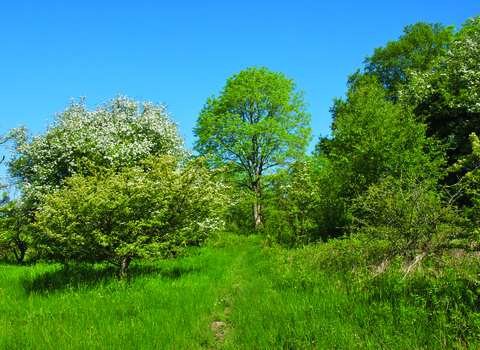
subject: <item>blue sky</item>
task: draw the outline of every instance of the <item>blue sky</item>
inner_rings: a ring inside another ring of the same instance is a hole
[[[375,47],[385,45],[387,41],[398,39],[405,25],[419,21],[458,25],[480,12],[479,0],[443,1],[340,1],[336,2],[299,0],[293,1],[210,1],[120,1],[47,1],[0,1],[0,133],[5,134],[11,128],[24,123],[33,133],[44,133],[47,121],[53,121],[53,114],[67,107],[72,97],[78,102],[80,96],[87,95],[86,104],[91,109],[102,100],[107,100],[120,93],[141,100],[166,103],[187,140],[187,147],[191,147],[194,140],[192,131],[200,111],[209,96],[219,93],[229,77],[248,67],[263,66],[283,73],[297,82],[298,88],[306,91],[314,137],[308,150],[312,151],[318,136],[330,134],[330,115],[328,111],[334,97],[342,96],[346,90],[346,76],[361,67],[365,56],[372,54]]]

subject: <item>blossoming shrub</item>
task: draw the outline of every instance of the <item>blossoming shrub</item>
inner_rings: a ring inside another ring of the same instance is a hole
[[[219,219],[228,202],[225,187],[221,180],[224,169],[211,170],[205,164],[205,158],[191,160],[180,166],[174,156],[151,157],[140,162],[139,166],[126,168],[117,173],[111,168],[95,166],[90,169],[93,175],[85,176],[77,174],[65,180],[65,186],[57,192],[47,195],[36,216],[36,224],[40,249],[63,259],[95,263],[104,261],[118,266],[120,279],[133,259],[153,259],[163,257],[168,253],[190,244],[199,244],[214,231],[222,228],[223,222]]]
[[[17,185],[22,191],[24,199],[37,206],[43,195],[62,187],[66,179],[78,172],[81,158],[85,158],[97,165],[114,166],[121,168],[133,166],[151,154],[165,154],[177,157],[185,156],[184,139],[179,133],[177,124],[173,122],[164,105],[136,101],[126,96],[119,95],[97,106],[95,110],[87,110],[83,97],[78,104],[72,100],[68,108],[55,115],[55,119],[43,135],[30,137],[24,126],[11,130],[10,135],[13,146],[11,151],[13,159],[8,162],[10,175],[17,180]]]

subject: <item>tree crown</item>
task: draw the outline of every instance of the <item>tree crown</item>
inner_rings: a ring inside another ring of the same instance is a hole
[[[304,91],[298,91],[296,84],[292,79],[287,79],[283,73],[275,73],[264,67],[260,68],[254,67],[245,70],[228,79],[225,87],[220,93],[218,98],[214,96],[208,99],[201,112],[194,131],[196,138],[194,149],[201,154],[213,154],[218,156],[221,161],[233,161],[237,166],[237,170],[244,171],[252,176],[259,175],[264,171],[294,159],[305,149],[310,139],[311,130],[309,126],[310,116],[306,111],[307,103],[304,102]]]

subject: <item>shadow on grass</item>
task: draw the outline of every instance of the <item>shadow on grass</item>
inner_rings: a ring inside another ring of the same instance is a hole
[[[100,286],[104,286],[113,285],[118,286],[118,270],[116,266],[104,264],[91,265],[83,264],[62,266],[50,271],[40,272],[34,276],[22,277],[20,282],[28,296],[32,293],[46,294],[71,290],[85,290],[94,289]],[[124,283],[131,283],[135,280],[147,276],[151,276],[155,275],[167,280],[175,280],[180,278],[199,269],[192,266],[171,266],[176,264],[161,264],[140,262],[142,263],[134,263],[128,268]]]
[[[18,262],[10,260],[3,260],[5,261],[0,261],[0,263],[1,265],[17,267],[20,266],[32,266],[36,264],[36,262],[37,261],[33,260]]]

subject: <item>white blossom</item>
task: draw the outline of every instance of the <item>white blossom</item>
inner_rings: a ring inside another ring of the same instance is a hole
[[[12,148],[13,159],[9,162],[11,175],[18,180],[18,185],[26,197],[38,201],[45,194],[59,189],[66,178],[78,172],[82,156],[97,164],[120,167],[132,167],[151,154],[163,154],[182,158],[188,154],[184,149],[185,141],[178,129],[178,124],[174,123],[164,104],[155,104],[149,101],[145,102],[136,101],[126,96],[119,95],[107,102],[103,102],[93,110],[88,110],[84,103],[85,96],[77,104],[72,100],[69,106],[54,116],[54,122],[48,126],[44,134],[29,138],[24,127],[11,130],[17,136]]]

